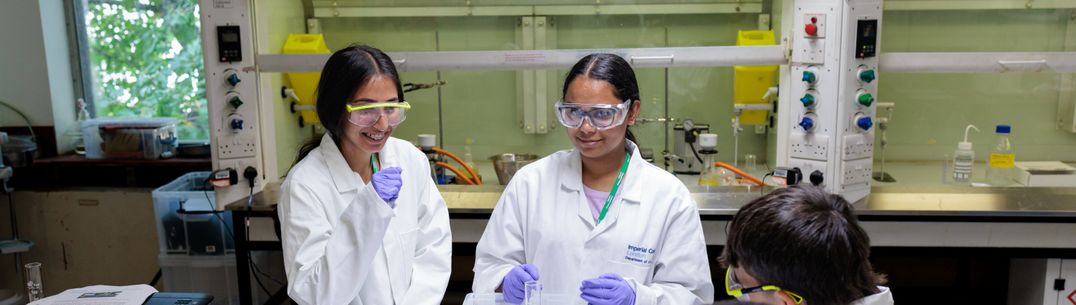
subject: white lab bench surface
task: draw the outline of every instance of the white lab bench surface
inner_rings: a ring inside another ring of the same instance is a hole
[[[584,305],[587,303],[577,295],[561,294],[543,293],[541,297],[541,302],[533,305]],[[470,293],[467,294],[463,304],[466,305],[512,305],[504,301],[502,294],[498,293],[490,294]]]
[[[966,247],[1044,249],[1076,249],[1076,216],[1076,188],[1024,187],[977,187],[941,184],[942,162],[889,162],[885,169],[898,180],[893,183],[872,182],[873,188],[870,196],[854,204],[862,225],[871,237],[872,246],[895,247]],[[476,243],[480,238],[490,214],[501,196],[504,186],[498,185],[494,176],[487,176],[484,186],[443,185],[438,187],[448,206],[454,243]],[[725,241],[724,227],[738,209],[770,189],[744,186],[720,187],[700,187],[688,184],[697,203],[702,221],[707,245],[723,245]],[[270,207],[276,204],[275,185],[255,197],[255,208]]]

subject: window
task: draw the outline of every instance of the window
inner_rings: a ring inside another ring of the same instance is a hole
[[[83,2],[75,4],[76,20],[84,20],[84,27],[79,27],[81,37],[85,37],[80,52],[84,76],[83,85],[86,98],[90,105],[87,110],[99,117],[172,117],[177,119],[179,139],[209,139],[207,103],[205,97],[202,50],[197,0],[74,0]]]

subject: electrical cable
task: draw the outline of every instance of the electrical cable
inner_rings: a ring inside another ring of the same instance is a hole
[[[220,221],[221,225],[228,232],[227,236],[232,239],[233,245],[235,242],[235,233],[227,224],[225,220],[220,214],[227,212],[228,211],[184,211],[181,202],[181,206],[177,213],[188,214],[212,214]],[[261,282],[257,275],[260,274],[265,277],[282,286],[286,285],[282,281],[278,280],[260,269],[253,259],[247,260],[255,273],[254,277],[263,291],[268,295],[272,295],[266,287]],[[203,183],[203,193],[208,203],[212,201],[208,194],[209,189],[211,189],[211,185],[212,173]],[[247,238],[249,241],[249,221],[247,224]],[[251,189],[250,199],[248,201],[252,199],[252,193],[253,189]],[[213,171],[216,172],[223,171],[228,169]]]
[[[0,105],[10,109],[17,113],[26,123],[26,125],[35,144],[37,141],[36,135],[31,124],[31,122],[27,115],[26,115],[21,111],[13,106],[5,102],[0,101]]]
[[[244,177],[248,179],[249,192],[248,195],[247,214],[252,214],[253,191],[255,186],[255,180],[257,176],[257,170],[252,167],[248,167],[244,169]],[[258,271],[254,271],[253,277],[259,286],[266,295],[273,295],[265,286],[258,275]],[[245,240],[250,241],[250,220],[248,216],[244,221],[245,229]],[[248,259],[248,263],[252,270],[260,270],[254,262],[253,259]]]
[[[705,163],[696,150],[693,144],[693,142],[688,142],[690,148],[696,158],[699,162],[701,164],[705,164]]]
[[[772,176],[773,172],[772,170],[766,173],[762,179],[763,182],[765,182],[765,179],[768,177]],[[765,187],[761,187],[760,190],[760,195],[764,195],[764,193]]]

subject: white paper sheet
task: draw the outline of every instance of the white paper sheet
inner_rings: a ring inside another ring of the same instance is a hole
[[[30,303],[32,305],[142,305],[148,297],[157,291],[154,287],[142,284],[143,285],[117,286],[99,285],[70,289],[56,295]]]

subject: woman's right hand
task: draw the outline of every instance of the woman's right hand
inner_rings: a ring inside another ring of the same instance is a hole
[[[395,208],[395,201],[397,198],[402,185],[401,172],[403,171],[398,167],[390,167],[373,174],[371,183],[378,194],[390,207]]]
[[[524,283],[531,281],[537,281],[539,277],[538,267],[530,264],[524,264],[514,267],[504,278],[501,285],[503,295],[506,302],[513,304],[522,304],[524,297]]]

